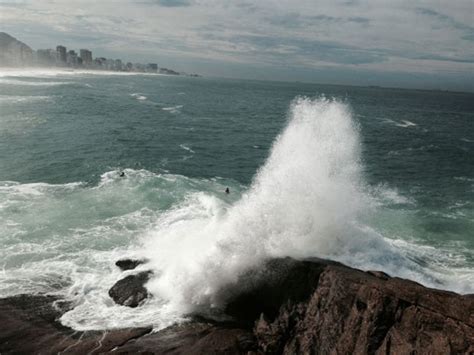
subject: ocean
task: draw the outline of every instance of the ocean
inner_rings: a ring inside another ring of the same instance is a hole
[[[75,307],[60,318],[63,324],[79,330],[153,325],[157,330],[182,319],[191,312],[210,312],[226,304],[218,291],[239,280],[238,276],[272,257],[326,257],[363,270],[381,270],[393,276],[408,278],[427,286],[464,293],[474,293],[474,93],[469,93],[200,78],[91,72],[43,71],[9,71],[0,72],[0,296],[44,293],[58,295],[72,302]],[[136,309],[115,305],[106,292],[123,275],[150,269],[155,273],[147,286],[153,297]],[[113,263],[123,257],[146,258],[150,262],[124,274]]]

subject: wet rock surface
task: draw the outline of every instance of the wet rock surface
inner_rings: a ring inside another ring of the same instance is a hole
[[[116,262],[115,265],[123,271],[132,270],[136,268],[138,266],[146,263],[147,261],[148,260],[140,259],[121,259]]]
[[[253,329],[256,337],[259,349],[265,353],[286,354],[309,353],[325,354],[330,353],[349,354],[465,354],[474,352],[474,302],[472,296],[461,296],[451,292],[429,289],[411,281],[390,277],[383,273],[370,273],[357,270],[335,263],[326,266],[322,260],[296,262],[286,259],[279,262],[287,265],[285,276],[263,283],[264,293],[271,297],[283,289],[287,290],[276,314],[273,306],[270,312],[262,312]],[[263,299],[262,288],[258,287],[237,297],[228,307],[235,307],[235,302],[242,307],[242,299],[251,300],[256,292]],[[303,275],[307,275],[310,286],[297,285],[293,282]]]
[[[214,354],[247,354],[248,352],[257,350],[256,342],[251,330],[239,327],[233,323],[191,322],[172,326],[156,333],[151,334],[133,340],[116,350],[117,353],[138,353],[144,351],[149,351],[158,354],[197,354],[201,355]]]
[[[144,335],[150,332],[152,328],[139,328],[108,331],[100,331],[78,332],[63,326],[58,322],[58,318],[63,314],[66,308],[57,308],[56,304],[59,300],[53,296],[29,295],[21,295],[0,300],[0,354],[7,354],[88,354],[95,354],[107,352],[133,339]]]
[[[130,275],[116,282],[109,291],[109,296],[118,304],[130,307],[137,307],[147,298],[149,294],[147,290],[144,285],[149,279],[152,273],[151,271],[145,271],[134,275]]]
[[[429,289],[411,281],[391,277],[383,273],[359,271],[334,262],[317,259],[298,261],[287,258],[272,260],[258,270],[243,276],[239,282],[224,289],[222,293],[229,301],[224,311],[236,320],[231,322],[216,322],[200,318],[153,333],[150,328],[142,328],[87,332],[75,332],[56,321],[69,306],[50,296],[18,296],[0,300],[0,354],[19,353],[92,353],[216,354],[415,354],[466,354],[474,352],[474,295],[462,296],[451,292]],[[121,284],[125,288],[133,286],[136,280]],[[141,276],[140,282],[150,276]]]

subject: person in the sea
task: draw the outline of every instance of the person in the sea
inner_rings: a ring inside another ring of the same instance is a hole
[[[125,174],[123,170],[122,172],[120,172],[119,176],[121,177],[125,177]]]
[[[227,187],[226,186],[225,193],[227,194],[231,193],[230,192],[229,188]]]

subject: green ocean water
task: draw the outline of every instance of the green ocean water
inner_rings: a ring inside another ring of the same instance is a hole
[[[466,293],[474,293],[474,232],[473,209],[474,179],[474,93],[463,93],[163,76],[33,71],[0,73],[0,255],[0,297],[21,293],[54,293],[71,299],[77,307],[63,317],[63,323],[81,329],[151,324],[162,328],[197,307],[225,302],[215,298],[216,291],[240,273],[271,256],[329,257],[359,268],[383,270],[393,275],[410,278],[429,286]],[[122,276],[112,263],[122,256],[147,257],[156,274],[149,287],[155,297],[137,312],[114,305],[106,294],[109,287]]]

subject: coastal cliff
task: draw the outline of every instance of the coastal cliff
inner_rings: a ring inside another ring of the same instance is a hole
[[[459,295],[452,292],[430,289],[411,281],[392,277],[380,272],[363,272],[332,261],[316,259],[300,261],[287,258],[270,260],[258,271],[242,276],[241,281],[222,290],[222,295],[229,300],[223,312],[232,317],[232,321],[220,322],[193,315],[187,322],[153,333],[151,328],[143,328],[81,332],[74,331],[61,325],[57,320],[70,306],[65,302],[50,296],[21,295],[0,300],[0,353],[88,353],[92,354],[105,353],[210,354],[328,354],[465,354],[474,352],[474,295]],[[141,291],[144,284],[138,284],[137,289]]]

